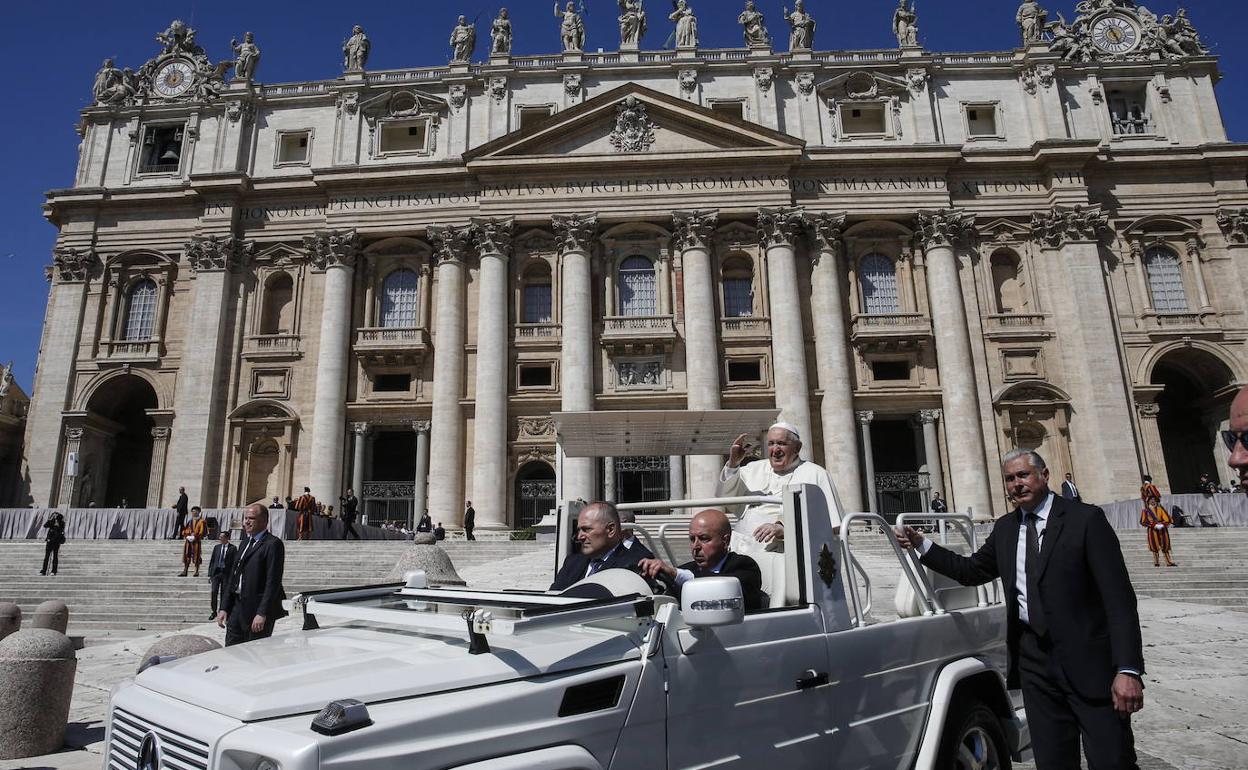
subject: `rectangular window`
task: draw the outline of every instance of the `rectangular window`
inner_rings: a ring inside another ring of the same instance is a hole
[[[968,136],[972,138],[995,138],[999,136],[998,132],[997,109],[995,105],[989,104],[966,105],[966,112],[968,132]]]
[[[728,360],[727,365],[727,379],[730,384],[757,384],[762,382],[762,362],[758,359],[747,359],[745,360]]]
[[[277,164],[306,164],[309,158],[310,140],[310,131],[293,131],[279,133]]]
[[[1148,109],[1147,85],[1120,84],[1107,86],[1107,102],[1113,134],[1118,136],[1154,134],[1155,130]]]
[[[554,107],[550,105],[544,105],[540,106],[523,106],[518,108],[518,129],[521,130],[538,124],[550,118],[554,113]]]
[[[871,362],[872,378],[876,381],[909,381],[911,377],[911,368],[909,361],[882,360]]]
[[[185,124],[167,125],[146,126],[143,136],[143,145],[140,157],[139,173],[177,173],[180,167],[185,129]]]
[[[865,135],[886,135],[886,112],[884,103],[872,103],[870,104],[848,104],[840,106],[840,113],[843,132],[846,136]]]
[[[395,121],[383,123],[380,130],[380,154],[385,155],[389,154],[418,153],[427,151],[427,137],[428,121],[424,119],[419,120]]]
[[[549,364],[526,364],[519,367],[519,388],[550,388],[553,384],[553,367]]]
[[[405,393],[410,390],[412,377],[410,374],[379,374],[374,377],[373,391],[379,393]]]
[[[745,120],[744,109],[744,102],[737,100],[732,101],[714,101],[710,103],[710,108],[715,112],[741,120]]]
[[[529,324],[548,323],[552,322],[552,286],[548,284],[529,284],[523,288],[523,323]]]

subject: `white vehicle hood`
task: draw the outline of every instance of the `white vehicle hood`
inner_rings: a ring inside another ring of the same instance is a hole
[[[352,698],[367,702],[419,696],[602,665],[639,658],[640,633],[580,625],[511,636],[490,636],[491,654],[469,655],[467,639],[426,635],[403,629],[348,625],[287,634],[153,666],[136,678],[137,685],[244,722],[318,711],[333,699]]]

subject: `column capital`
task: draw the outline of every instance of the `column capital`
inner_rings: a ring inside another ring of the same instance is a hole
[[[1187,254],[1194,260],[1199,260],[1201,253],[1201,241],[1197,236],[1193,235],[1186,239],[1185,244]]]
[[[52,269],[57,281],[61,283],[84,282],[92,278],[101,267],[101,262],[97,254],[92,249],[78,249],[62,247],[54,249]]]
[[[758,236],[760,244],[767,248],[782,246],[795,246],[809,221],[803,207],[779,207],[773,208],[763,207],[758,210]]]
[[[718,210],[711,210],[694,210],[674,211],[672,215],[674,227],[674,233],[673,240],[676,248],[682,251],[696,248],[708,249],[712,235],[718,223]]]
[[[808,220],[808,225],[811,237],[817,248],[817,253],[813,255],[814,261],[818,261],[820,254],[825,253],[840,254],[843,247],[842,239],[846,215],[843,211],[839,213],[820,213],[811,215]]]
[[[208,235],[192,237],[185,245],[185,251],[192,273],[222,271],[237,273],[249,263],[255,251],[255,242],[236,238],[232,236]]]
[[[479,255],[483,257],[488,255],[501,257],[505,259],[510,256],[512,249],[512,238],[514,230],[514,217],[496,218],[479,218],[475,217],[470,220],[470,224],[473,240]]]
[[[1160,412],[1160,405],[1154,402],[1136,402],[1136,408],[1139,416],[1144,419],[1156,419]]]
[[[441,225],[428,227],[427,234],[435,249],[434,254],[435,262],[440,265],[447,262],[461,264],[466,263],[473,246],[474,234],[474,229],[471,225],[465,226],[451,226]]]
[[[928,409],[918,411],[918,419],[921,424],[933,424],[939,421],[942,417],[942,410],[938,409]]]
[[[874,412],[870,410],[855,411],[855,416],[860,425],[866,426],[873,422],[874,418]]]
[[[367,422],[353,422],[350,427],[352,432],[361,437],[368,433],[371,428],[371,424]]]
[[[171,433],[171,428],[166,426],[156,426],[151,429],[151,436],[156,441],[167,441]]]
[[[1108,215],[1102,211],[1100,204],[1088,206],[1055,206],[1048,212],[1037,212],[1032,215],[1031,230],[1032,236],[1042,244],[1052,248],[1058,248],[1071,243],[1094,243],[1098,241],[1103,231],[1108,229]]]
[[[951,248],[959,241],[973,234],[975,215],[960,209],[942,209],[938,210],[919,211],[916,217],[917,235],[924,252],[937,248]]]
[[[418,433],[428,433],[431,429],[431,420],[427,419],[418,419],[410,421],[410,425],[413,430]]]
[[[345,230],[321,230],[304,238],[304,246],[309,261],[316,269],[323,270],[339,266],[350,268],[354,266],[362,247],[362,240],[356,228]]]
[[[64,430],[64,435],[67,440],[74,441],[80,441],[84,434],[84,429],[80,427],[66,427]]]
[[[570,251],[589,253],[593,240],[597,233],[599,222],[597,213],[575,213],[566,215],[560,214],[552,215],[552,224],[558,240],[558,248],[560,255]]]

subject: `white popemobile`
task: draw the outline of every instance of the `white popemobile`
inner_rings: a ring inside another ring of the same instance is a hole
[[[1004,768],[1029,754],[1026,725],[1005,687],[1005,605],[989,600],[991,589],[962,588],[928,573],[890,538],[902,575],[901,619],[873,624],[849,540],[885,520],[870,514],[842,515],[840,533],[831,525],[839,503],[808,484],[789,488],[779,497],[750,500],[783,505],[785,551],[760,557],[769,609],[745,615],[736,578],[702,578],[686,584],[680,601],[654,595],[639,575],[611,569],[586,579],[601,584],[594,599],[536,592],[493,592],[425,586],[422,572],[399,584],[310,593],[291,601],[304,615],[304,630],[150,667],[112,693],[104,770],[442,770],[601,770],[605,768]],[[646,503],[644,507],[692,508],[744,502],[738,499]],[[969,519],[949,514],[943,519],[974,545]],[[560,542],[568,542],[572,518],[560,520]]]

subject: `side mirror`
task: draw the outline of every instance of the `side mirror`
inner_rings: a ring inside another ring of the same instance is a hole
[[[691,628],[701,628],[732,625],[742,623],[744,616],[744,600],[740,581],[734,577],[707,577],[688,581],[681,587],[681,609],[684,620]]]

